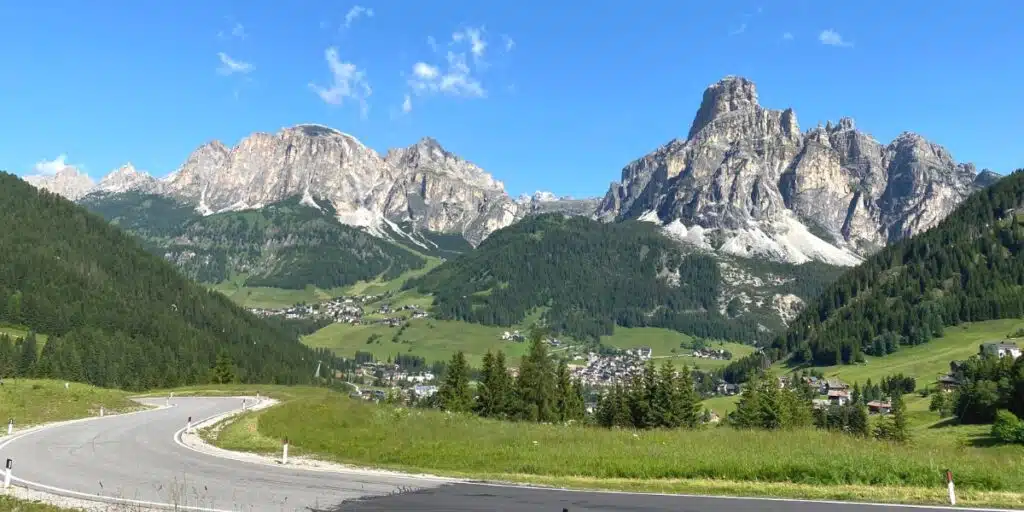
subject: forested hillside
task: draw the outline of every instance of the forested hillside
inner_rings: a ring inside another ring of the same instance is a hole
[[[591,340],[612,332],[614,326],[664,326],[703,337],[752,340],[764,335],[756,316],[746,315],[734,319],[720,313],[718,302],[722,280],[716,258],[701,253],[684,254],[679,244],[663,236],[654,225],[642,222],[602,223],[580,217],[565,217],[559,214],[545,214],[529,218],[491,234],[475,251],[448,261],[422,277],[408,282],[405,287],[434,295],[434,312],[438,317],[492,325],[512,325],[541,307],[549,327],[555,331]]]
[[[2,376],[14,374],[73,379],[107,387],[138,389],[205,382],[219,353],[227,354],[239,379],[246,382],[300,383],[310,381],[316,360],[327,358],[299,344],[294,325],[271,325],[242,310],[223,295],[209,291],[181,276],[169,263],[143,249],[137,241],[101,218],[57,195],[39,191],[16,176],[0,172],[0,213],[6,225],[0,232],[0,322],[23,326],[49,337],[37,357],[32,335],[17,343],[18,363],[0,361]],[[0,353],[14,354],[7,348]]]
[[[423,267],[427,260],[407,248],[412,247],[426,253],[430,252],[408,241],[405,248],[336,221],[329,206],[317,208],[304,204],[296,197],[255,210],[223,213],[202,217],[189,208],[163,196],[131,192],[122,194],[89,196],[82,200],[83,205],[142,239],[149,250],[172,261],[189,277],[202,282],[219,283],[237,274],[247,275],[245,285],[297,289],[312,285],[325,289],[344,286],[379,276],[390,279],[408,270]]]
[[[1024,201],[1024,170],[1019,170],[987,188],[970,196],[949,216],[933,229],[885,248],[837,280],[795,320],[787,334],[775,341],[769,355],[776,359],[790,355],[793,362],[826,365],[856,362],[865,354],[883,356],[908,345],[918,345],[942,334],[942,328],[964,322],[1024,316],[1024,223],[1019,209]]]

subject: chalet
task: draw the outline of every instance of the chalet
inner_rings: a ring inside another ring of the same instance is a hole
[[[849,385],[837,379],[830,379],[826,381],[827,385],[829,391],[838,390],[845,391],[849,389]]]
[[[842,406],[849,402],[849,392],[842,390],[837,390],[829,390],[827,396],[830,404]]]
[[[887,414],[891,412],[891,402],[885,401],[881,401],[875,400],[867,403],[869,413],[880,414]]]
[[[718,394],[730,396],[738,394],[740,391],[740,387],[735,384],[726,383],[722,382],[717,386],[717,390]]]
[[[938,388],[944,391],[948,392],[953,390],[960,384],[957,378],[950,374],[940,376],[936,381],[936,384]]]
[[[1015,359],[1020,357],[1021,353],[1021,350],[1015,342],[990,342],[982,344],[980,348],[980,353],[996,356],[1000,358],[1009,356]]]

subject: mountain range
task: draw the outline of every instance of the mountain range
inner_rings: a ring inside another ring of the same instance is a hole
[[[160,180],[125,164],[96,183],[72,167],[51,176],[29,176],[26,181],[76,200],[90,194],[113,194],[135,191],[174,197],[204,214],[255,209],[296,196],[308,204],[329,202],[340,222],[382,237],[402,223],[412,230],[461,235],[474,247],[490,234],[533,213],[558,211],[610,221],[637,219],[658,223],[669,235],[700,248],[742,256],[758,256],[796,264],[812,260],[851,266],[889,243],[928,229],[948,214],[966,195],[999,179],[995,172],[977,172],[973,164],[957,163],[946,149],[907,131],[885,146],[857,128],[849,117],[801,133],[793,109],[773,110],[760,106],[754,82],[742,77],[727,77],[707,88],[686,138],[675,139],[627,165],[603,198],[572,199],[541,193],[512,199],[501,183],[478,166],[447,151],[429,136],[408,147],[390,150],[382,156],[345,133],[319,125],[297,125],[275,133],[254,133],[231,148],[216,140],[200,146],[175,172]]]
[[[684,249],[714,255],[721,266],[718,311],[771,313],[784,323],[795,316],[809,297],[781,288],[813,272],[817,284],[833,273],[822,268],[802,269],[803,264],[854,266],[887,245],[935,226],[970,194],[999,180],[999,174],[955,161],[946,149],[908,131],[886,145],[857,129],[849,117],[801,132],[793,109],[773,110],[760,106],[754,82],[731,75],[707,87],[686,137],[674,139],[626,165],[603,198],[574,199],[543,192],[512,198],[502,183],[476,165],[448,151],[428,136],[412,145],[378,154],[350,135],[325,126],[306,124],[285,128],[276,133],[253,133],[231,148],[216,140],[198,147],[176,171],[159,180],[126,164],[95,183],[76,169],[66,168],[52,176],[27,176],[25,181],[73,199],[145,239],[148,235],[150,249],[175,262],[195,279],[214,282],[242,273],[261,286],[342,286],[386,269],[389,277],[423,265],[386,246],[395,243],[418,255],[447,257],[474,248],[494,233],[536,214],[559,213],[586,218],[595,223],[649,222]],[[819,285],[800,288],[801,294],[815,294]]]

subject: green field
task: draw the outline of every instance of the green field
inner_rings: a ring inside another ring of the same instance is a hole
[[[130,394],[120,390],[99,388],[79,383],[71,383],[69,389],[64,389],[64,381],[31,379],[10,378],[4,380],[0,390],[0,414],[5,420],[12,416],[18,426],[24,426],[98,415],[101,405],[110,413],[141,409],[140,405],[129,399]]]
[[[500,339],[501,332],[512,329],[426,318],[409,320],[409,326],[399,336],[397,343],[391,340],[398,333],[399,328],[373,324],[356,326],[344,324],[333,324],[303,338],[304,344],[317,348],[327,348],[344,357],[352,357],[356,351],[372,352],[379,361],[398,354],[422,356],[428,362],[448,360],[454,352],[461,350],[465,352],[471,365],[479,365],[482,357],[488,350],[494,351],[501,350],[513,361],[518,362],[519,357],[526,352],[527,343],[504,341]],[[373,333],[380,336],[376,342],[367,345],[367,341]]]
[[[346,295],[374,295],[399,291],[406,280],[424,274],[441,263],[440,259],[427,257],[427,264],[422,268],[406,272],[393,280],[360,281],[350,286],[328,289],[322,289],[310,286],[300,290],[262,287],[248,287],[244,285],[247,276],[242,275],[236,276],[229,280],[209,287],[214,290],[222,293],[238,304],[247,307],[255,307],[273,309],[283,308],[300,302],[313,303],[324,301],[334,297]]]
[[[675,365],[688,364],[691,368],[712,369],[726,366],[731,361],[697,358],[692,356],[692,350],[683,346],[689,347],[693,338],[688,335],[668,329],[648,327],[634,328],[616,327],[612,335],[602,337],[601,342],[606,345],[622,349],[642,347],[651,347],[653,358],[672,358]],[[708,348],[728,350],[733,355],[733,359],[738,359],[753,352],[754,348],[749,345],[738,343],[708,340],[707,344]]]
[[[1024,320],[1016,319],[1004,319],[966,324],[946,328],[944,336],[914,347],[901,347],[899,351],[884,357],[866,357],[866,362],[862,364],[824,367],[815,367],[829,377],[836,377],[848,382],[865,382],[868,378],[877,383],[882,377],[899,373],[917,378],[919,388],[933,386],[936,378],[941,375],[949,372],[949,363],[954,360],[962,360],[977,354],[981,343],[994,340],[1002,340],[1024,326]],[[780,366],[776,370],[781,373],[789,370]]]
[[[776,432],[735,430],[724,426],[693,431],[648,431],[610,430],[588,427],[502,422],[436,411],[378,406],[327,392],[300,398],[245,416],[219,431],[214,443],[228,449],[276,454],[281,436],[289,436],[296,455],[312,455],[340,462],[456,476],[583,487],[678,492],[730,493],[928,503],[942,502],[945,492],[942,470],[951,466],[956,470],[959,504],[1024,507],[1024,446],[978,447],[973,433],[950,428],[942,435],[921,435],[905,446],[812,430]]]
[[[0,325],[0,334],[5,334],[13,338],[23,338],[28,334],[29,330],[28,328],[22,326],[8,325]],[[36,337],[40,350],[47,340],[48,338],[46,334],[36,333]]]

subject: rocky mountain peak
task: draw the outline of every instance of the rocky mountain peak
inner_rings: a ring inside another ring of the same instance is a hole
[[[89,193],[96,192],[106,192],[113,193],[126,192],[132,190],[138,190],[147,191],[156,186],[157,180],[146,173],[137,170],[132,163],[129,162],[103,177],[100,181]]]
[[[624,167],[621,181],[611,186],[594,215],[603,220],[639,219],[658,223],[671,235],[702,248],[742,256],[758,256],[794,263],[816,260],[843,265],[856,264],[864,256],[896,240],[928,229],[947,215],[965,196],[993,179],[989,174],[979,178],[972,164],[957,164],[945,148],[907,131],[886,146],[856,130],[852,117],[844,117],[801,133],[792,109],[781,111],[761,108],[753,82],[742,77],[727,77],[706,89],[687,140],[675,139]]]
[[[72,200],[76,200],[84,196],[95,186],[95,182],[85,173],[72,166],[65,166],[55,173],[26,176],[22,179],[34,186],[60,195]]]
[[[704,92],[701,104],[696,114],[687,139],[691,138],[713,120],[731,112],[746,110],[753,110],[759,108],[758,96],[755,84],[747,78],[732,76],[728,76],[709,86]]]

